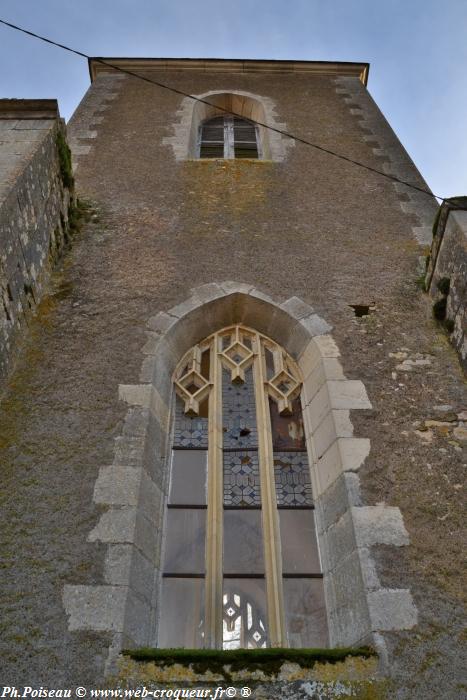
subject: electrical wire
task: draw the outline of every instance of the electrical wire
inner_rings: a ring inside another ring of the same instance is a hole
[[[120,72],[192,100],[209,106],[236,117],[243,118],[243,116],[231,110],[215,105],[204,99],[195,96],[161,82],[146,77],[129,70],[120,67],[102,58],[94,57],[14,24],[0,18],[0,23],[12,29],[69,52],[88,60],[92,60]],[[444,202],[446,198],[434,194],[430,191],[401,179],[396,176],[381,171],[373,167],[297,136],[291,133],[254,119],[249,119],[250,122],[276,133],[339,159],[348,163],[352,164],[397,183]]]

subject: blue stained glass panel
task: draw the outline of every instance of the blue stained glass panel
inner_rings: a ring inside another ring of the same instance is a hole
[[[223,458],[224,472],[224,505],[247,506],[261,505],[260,490],[260,483],[258,459],[258,452],[234,451],[236,452],[224,452]]]
[[[207,449],[208,445],[208,418],[199,416],[193,417],[187,416],[184,412],[184,402],[178,395],[176,398],[175,416],[174,437],[174,447],[198,447]]]
[[[230,372],[223,370],[222,400],[223,404],[223,427],[224,437],[223,444],[224,448],[246,448],[257,447],[257,435],[255,401],[253,377],[252,369],[250,367],[245,373],[245,382],[241,384],[232,384]]]
[[[274,452],[274,472],[276,488],[277,506],[304,506],[313,504],[310,476],[307,454],[306,452]]]

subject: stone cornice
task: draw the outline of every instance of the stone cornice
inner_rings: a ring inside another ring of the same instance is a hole
[[[58,104],[56,99],[0,99],[0,119],[55,119],[59,118]]]
[[[104,65],[99,61],[103,60],[121,69],[134,72],[169,71],[231,72],[236,73],[262,72],[269,73],[308,73],[319,75],[358,77],[365,86],[367,84],[369,68],[369,63],[357,62],[307,61],[271,60],[213,59],[167,58],[108,58],[89,58],[89,70],[92,83],[98,74],[111,72],[113,67]]]

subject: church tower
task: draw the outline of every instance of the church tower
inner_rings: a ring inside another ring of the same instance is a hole
[[[336,648],[369,646],[377,650],[383,671],[404,686],[428,650],[423,632],[433,624],[455,625],[456,591],[443,587],[436,568],[443,555],[454,576],[458,550],[443,521],[422,514],[432,500],[440,463],[453,481],[461,463],[460,446],[447,419],[445,432],[423,423],[459,411],[460,369],[416,283],[431,241],[437,202],[367,90],[368,63],[114,58],[89,60],[91,85],[67,127],[78,196],[87,218],[62,266],[52,309],[38,331],[37,350],[49,354],[47,371],[31,366],[31,382],[41,391],[40,413],[19,445],[44,444],[36,481],[18,499],[47,493],[47,509],[36,528],[46,545],[53,540],[53,574],[41,565],[35,575],[50,624],[35,677],[50,683],[54,673],[45,670],[49,653],[67,682],[94,682],[113,670],[121,648]],[[38,617],[33,594],[27,613],[29,621]],[[29,466],[22,460],[17,480],[24,479]],[[442,491],[437,506],[451,498]],[[433,609],[443,607],[441,623]]]

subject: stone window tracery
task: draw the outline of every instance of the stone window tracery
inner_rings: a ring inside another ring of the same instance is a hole
[[[298,368],[290,356],[271,339],[249,328],[235,325],[215,333],[191,349],[180,362],[174,376],[176,395],[175,421],[169,494],[166,508],[159,632],[159,647],[254,648],[269,646],[326,647],[328,638],[322,576],[315,529],[309,468],[300,405],[301,382]]]

